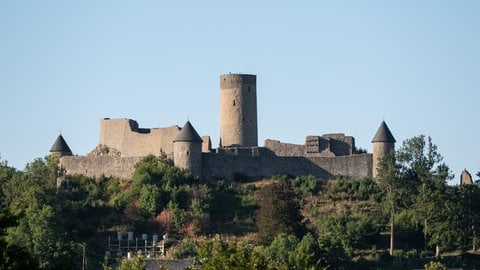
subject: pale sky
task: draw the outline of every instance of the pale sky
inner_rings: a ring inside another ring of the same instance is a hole
[[[307,135],[321,135],[325,133],[344,133],[355,137],[357,146],[372,151],[371,140],[382,120],[386,121],[397,141],[397,148],[407,139],[423,134],[431,137],[455,175],[454,185],[458,183],[460,173],[465,167],[473,175],[480,170],[480,131],[478,107],[480,100],[480,1],[237,1],[0,1],[0,112],[3,120],[0,135],[0,158],[20,170],[37,157],[45,157],[60,131],[75,154],[85,155],[99,143],[99,120],[103,117],[136,119],[141,127],[148,128],[182,125],[189,119],[200,135],[210,135],[216,148],[219,135],[219,75],[230,72],[257,74],[259,145],[263,146],[265,138],[291,143],[303,144]]]

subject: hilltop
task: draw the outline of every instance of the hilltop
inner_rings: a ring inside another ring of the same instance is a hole
[[[353,179],[340,177],[330,180],[320,180],[313,176],[278,175],[260,180],[254,180],[239,174],[233,180],[213,179],[201,179],[173,165],[167,157],[146,156],[136,165],[132,179],[94,178],[83,176],[62,176],[57,188],[57,157],[51,156],[44,160],[38,158],[28,166],[25,172],[17,172],[4,163],[2,169],[3,217],[11,216],[17,222],[10,225],[2,238],[8,246],[22,248],[35,263],[46,269],[57,269],[63,265],[71,267],[80,263],[84,246],[91,266],[96,269],[102,264],[115,264],[118,255],[126,256],[129,250],[143,256],[176,259],[194,258],[200,268],[210,269],[217,264],[258,265],[258,269],[276,269],[296,267],[331,267],[339,269],[350,269],[399,267],[420,268],[426,263],[435,259],[435,247],[439,248],[441,254],[458,256],[442,257],[441,262],[457,267],[461,265],[472,267],[478,264],[476,257],[466,253],[477,241],[470,225],[478,218],[475,196],[480,195],[480,190],[477,185],[450,187],[446,185],[442,164],[435,162],[429,174],[434,184],[425,202],[435,202],[424,209],[418,203],[423,194],[415,186],[416,177],[411,174],[413,166],[398,170],[398,179],[410,179],[410,183],[398,187],[400,196],[396,202],[395,245],[391,256],[388,252],[391,220],[387,182],[375,182],[371,178]],[[429,226],[425,249],[423,223],[416,217],[425,212]],[[148,247],[146,254],[144,247],[144,234]],[[155,239],[157,248],[151,248]],[[238,259],[230,262],[231,255]]]

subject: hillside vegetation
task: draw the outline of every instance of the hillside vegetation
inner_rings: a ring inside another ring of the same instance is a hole
[[[322,181],[310,176],[279,175],[259,181],[251,181],[239,174],[234,181],[211,179],[201,180],[175,167],[164,157],[146,157],[136,165],[135,173],[130,181],[104,178],[93,179],[82,176],[63,177],[61,185],[57,189],[58,161],[54,156],[33,160],[23,172],[10,167],[5,161],[0,164],[1,204],[0,246],[2,254],[0,269],[81,269],[83,260],[87,258],[87,269],[109,269],[119,263],[113,256],[106,259],[107,239],[116,237],[116,232],[128,232],[168,235],[165,245],[168,259],[195,258],[196,268],[205,269],[405,269],[449,266],[471,268],[480,267],[476,254],[477,237],[480,223],[480,188],[477,184],[451,187],[445,184],[452,176],[430,138],[421,136],[405,141],[398,151],[382,160],[377,179],[347,179],[340,176],[333,180]],[[144,267],[142,259],[118,264],[120,269],[140,269]],[[139,264],[137,268],[126,265]]]

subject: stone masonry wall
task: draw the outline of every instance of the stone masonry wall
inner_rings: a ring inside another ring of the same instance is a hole
[[[290,156],[297,157],[301,156],[308,157],[324,157],[347,156],[352,154],[354,146],[354,138],[350,136],[345,136],[342,132],[337,134],[326,134],[321,136],[307,136],[305,145],[292,144],[288,143],[284,143],[277,140],[271,140],[267,139],[264,144],[266,148],[270,149],[278,156]]]
[[[345,136],[345,134],[341,133],[336,133],[332,134],[326,134],[322,135],[322,139],[327,140],[329,140],[329,144],[330,150],[331,151],[337,156],[351,155],[355,146],[355,144],[354,137],[350,136]]]
[[[252,178],[270,177],[275,174],[312,175],[322,179],[331,179],[338,175],[354,178],[372,176],[373,154],[351,155],[351,150],[354,145],[354,139],[343,134],[328,134],[321,137],[315,136],[307,136],[307,145],[311,139],[310,153],[305,145],[290,144],[272,140],[265,140],[265,147],[233,147],[212,149],[209,137],[205,137],[202,147],[201,166],[194,170],[201,172],[205,178],[217,177],[230,180],[237,174],[242,174]],[[66,156],[61,158],[59,165],[65,168],[68,175],[82,174],[91,177],[103,176],[130,179],[134,171],[134,165],[143,157],[151,154],[159,156],[162,150],[169,158],[173,158],[174,146],[173,140],[181,129],[177,126],[163,128],[147,129],[139,128],[136,121],[128,119],[101,119],[100,128],[100,145],[87,156]]]
[[[174,150],[174,165],[180,168],[189,170],[193,175],[197,176],[201,176],[202,152],[202,142],[190,142],[178,141],[174,143],[175,152]]]
[[[355,178],[366,177],[372,177],[372,154],[363,154],[347,156],[331,157],[284,157],[276,156],[271,150],[261,147],[254,147],[250,148],[225,148],[215,149],[216,153],[202,153],[202,175],[206,178],[218,178],[232,180],[235,174],[239,173],[254,179],[272,176],[276,174],[288,174],[297,176],[306,175],[313,175],[322,179],[332,179],[339,175]],[[115,177],[123,179],[131,179],[134,171],[134,165],[142,159],[139,157],[119,157],[107,155],[103,156],[66,156],[61,158],[59,165],[66,169],[66,175],[73,175],[80,174],[95,178],[103,175],[107,177]]]
[[[149,129],[139,128],[136,121],[128,119],[102,119],[100,123],[100,144],[112,148],[116,149],[121,152],[121,157],[133,157],[146,156],[152,154],[158,156],[162,151],[168,155],[173,155],[173,140],[177,135],[180,129],[178,126],[173,126],[165,128],[159,128]]]
[[[382,158],[392,151],[394,151],[394,143],[388,142],[377,142],[373,143],[373,159],[372,168],[374,168],[375,169],[372,176],[375,178],[377,175],[377,171],[379,163],[380,165],[381,158]]]
[[[256,76],[245,74],[226,74],[220,76],[220,135],[221,145],[225,147],[236,146],[253,147],[258,146],[257,106],[256,89]]]
[[[83,175],[94,178],[97,178],[103,175],[106,177],[114,177],[122,179],[131,179],[134,171],[134,167],[141,159],[141,157],[118,157],[107,155],[102,156],[65,156],[60,159],[59,166],[66,170],[66,175]]]
[[[273,140],[267,139],[264,144],[265,148],[267,148],[274,152],[277,156],[305,156],[306,152],[306,146],[304,145],[292,144],[288,143],[284,143],[277,140]]]
[[[298,176],[303,175],[313,175],[322,179],[332,179],[338,175],[355,178],[368,177],[372,177],[372,154],[367,154],[333,157],[303,157],[299,156],[295,157],[277,156],[270,150],[266,148],[233,148],[226,152],[220,152],[203,155],[203,163],[202,173],[205,178],[222,178],[232,180],[237,172],[255,179],[271,176],[277,174],[289,174]]]

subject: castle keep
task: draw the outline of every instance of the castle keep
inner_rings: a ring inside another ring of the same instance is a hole
[[[373,139],[373,154],[367,153],[355,154],[355,138],[340,133],[306,137],[305,144],[293,144],[267,139],[262,147],[258,147],[256,76],[245,74],[226,74],[220,76],[220,146],[212,149],[210,136],[200,136],[188,120],[183,127],[174,126],[162,128],[140,128],[135,120],[127,119],[113,119],[105,118],[100,121],[100,132],[99,145],[86,156],[73,156],[69,147],[61,135],[56,140],[50,151],[60,157],[60,166],[67,175],[81,174],[91,177],[107,176],[128,179],[133,175],[134,166],[143,156],[165,154],[179,167],[189,171],[193,174],[207,179],[211,178],[232,179],[236,176],[248,177],[254,179],[271,176],[275,174],[312,175],[322,179],[331,179],[338,175],[355,178],[362,177],[375,177],[379,159],[394,149],[395,139],[386,124],[382,122]]]

